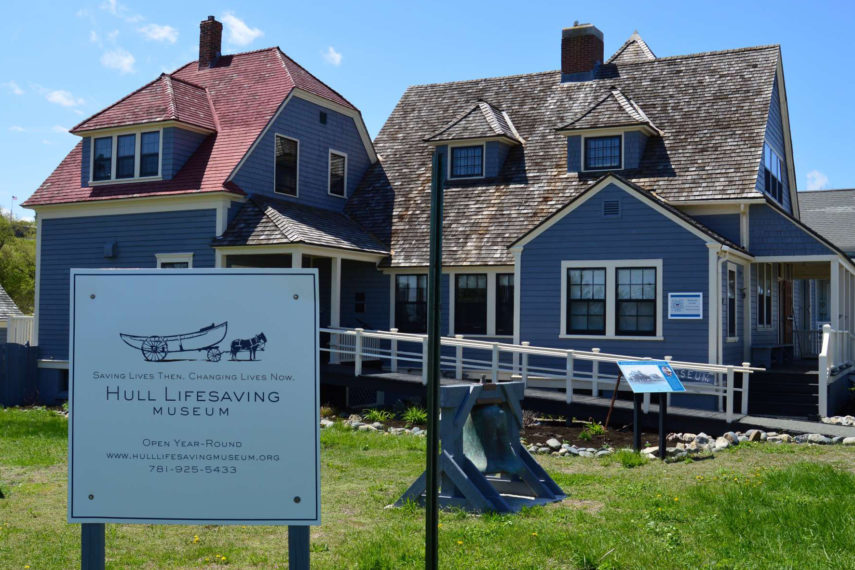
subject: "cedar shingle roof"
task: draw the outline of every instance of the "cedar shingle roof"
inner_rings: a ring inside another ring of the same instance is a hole
[[[621,171],[620,175],[672,203],[705,199],[762,198],[756,186],[779,51],[778,45],[602,65],[594,81],[561,83],[559,71],[409,87],[374,142],[382,161],[372,167],[347,205],[346,213],[390,246],[393,266],[426,265],[428,261],[429,200],[431,147],[422,140],[481,99],[507,111],[526,144],[512,147],[496,179],[446,183],[443,263],[450,265],[510,264],[513,260],[507,246],[590,185],[601,174],[567,173],[567,141],[554,127],[566,124],[609,95],[613,86],[636,103],[664,134],[649,138],[638,169]]]
[[[20,316],[24,314],[22,312],[18,307],[2,286],[0,286],[0,320],[4,320],[11,316]]]
[[[608,64],[620,64],[642,62],[656,59],[655,55],[636,30],[630,37],[606,62]]]
[[[506,112],[497,109],[485,101],[478,101],[469,109],[465,110],[437,132],[425,139],[429,142],[451,141],[465,139],[500,137],[505,137],[519,143],[523,142]]]
[[[831,242],[850,256],[855,256],[855,233],[852,228],[855,223],[855,189],[843,189],[841,190],[804,191],[798,192],[800,218],[802,223],[806,224]]]
[[[196,61],[191,62],[171,74],[161,77],[75,128],[101,128],[111,122],[124,120],[114,110],[130,101],[128,125],[174,114],[184,121],[205,122],[209,108],[217,132],[209,136],[173,179],[154,182],[81,186],[81,143],[77,144],[56,169],[22,206],[26,207],[97,200],[225,191],[242,194],[242,190],[225,181],[293,89],[300,89],[351,109],[356,109],[349,102],[293,61],[277,47],[239,54],[221,56],[214,67],[200,69]],[[170,82],[174,91],[171,97],[167,92]],[[175,102],[175,110],[169,108],[170,102]],[[203,101],[201,89],[206,95]]]
[[[625,126],[644,125],[657,132],[657,128],[642,110],[631,100],[626,98],[620,90],[612,87],[608,95],[578,117],[566,125],[560,128],[561,131]]]
[[[387,248],[357,224],[339,212],[313,207],[294,202],[257,195],[252,195],[248,201],[243,205],[224,234],[213,242],[214,246],[234,246],[292,244],[300,243],[304,244],[364,251],[374,253],[388,254]]]

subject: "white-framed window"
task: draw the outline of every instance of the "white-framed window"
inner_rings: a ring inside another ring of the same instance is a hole
[[[296,197],[298,196],[299,168],[299,140],[276,133],[274,147],[274,192],[280,194]]]
[[[762,263],[757,265],[757,329],[768,329],[772,328],[772,309],[773,305],[772,296],[772,289],[774,281],[774,268],[772,263]]]
[[[767,193],[779,203],[783,203],[783,162],[779,155],[766,143],[764,146],[764,180]]]
[[[394,325],[400,332],[415,333],[425,333],[427,329],[427,274],[393,274],[394,292]]]
[[[328,194],[339,197],[346,197],[347,193],[347,154],[338,151],[330,150],[328,160]]]
[[[621,170],[623,166],[624,155],[623,150],[623,133],[603,136],[582,136],[582,171],[588,171]]]
[[[662,340],[662,316],[663,304],[662,259],[641,260],[561,261],[561,291],[560,338],[604,338],[650,340]]]
[[[470,270],[449,272],[450,294],[449,312],[450,333],[476,337],[482,336],[491,337],[512,337],[514,324],[514,274],[512,268],[482,267],[474,267]]]
[[[449,179],[459,179],[484,178],[484,163],[486,152],[486,144],[482,144],[449,146],[449,158],[448,175]]]
[[[193,253],[165,253],[163,254],[156,254],[157,268],[170,269],[176,269],[193,268]]]
[[[156,180],[161,177],[162,153],[162,129],[155,129],[91,137],[90,184],[137,181]]]
[[[728,263],[727,268],[726,299],[726,304],[727,336],[729,340],[735,340],[738,338],[737,327],[737,269],[734,264]]]

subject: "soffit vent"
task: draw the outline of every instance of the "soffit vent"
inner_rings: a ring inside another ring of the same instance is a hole
[[[604,200],[603,203],[603,217],[619,217],[621,212],[620,204],[620,200]]]

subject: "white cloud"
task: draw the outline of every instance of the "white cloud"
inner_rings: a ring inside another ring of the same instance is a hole
[[[247,45],[256,39],[262,36],[263,32],[257,28],[251,28],[243,21],[230,12],[226,12],[223,16],[222,19],[228,33],[227,39],[230,43],[241,46]]]
[[[98,34],[95,30],[91,30],[89,35],[89,39],[91,43],[101,44],[100,43],[100,39]]]
[[[122,74],[134,72],[135,57],[130,53],[122,48],[118,47],[114,49],[103,53],[100,61],[105,67],[118,70]]]
[[[69,91],[63,90],[50,90],[45,93],[46,99],[50,102],[66,107],[73,107],[81,105],[84,103],[84,99],[74,97]]]
[[[25,130],[23,127],[16,125],[14,125],[9,127],[9,131],[16,132],[25,132]]]
[[[107,0],[101,4],[100,8],[125,21],[131,23],[142,22],[143,18],[141,15],[129,13],[128,8],[116,0]]]
[[[16,95],[21,95],[25,94],[23,90],[15,81],[11,80],[2,84],[2,86],[6,87],[10,92]]]
[[[342,54],[336,51],[333,46],[329,46],[323,54],[324,59],[330,64],[336,66],[340,66],[342,59]]]
[[[828,188],[829,180],[825,174],[817,170],[812,170],[806,174],[807,184],[807,190],[822,190]]]
[[[152,23],[139,28],[139,30],[148,40],[168,42],[174,44],[178,38],[178,30],[168,25],[160,25]]]
[[[69,129],[60,125],[54,125],[51,129],[53,132],[58,133],[67,133]]]

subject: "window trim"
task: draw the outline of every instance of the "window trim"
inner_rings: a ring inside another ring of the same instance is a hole
[[[188,268],[193,268],[193,252],[188,253],[159,253],[155,254],[156,260],[156,267],[163,270],[162,263],[175,263],[188,262]]]
[[[454,303],[455,307],[454,316],[455,322],[451,326],[451,330],[458,334],[473,336],[486,336],[489,331],[490,321],[489,315],[490,311],[490,281],[496,279],[491,274],[480,272],[465,272],[461,271],[449,276],[449,283],[454,285],[450,288],[449,293],[454,295]],[[484,277],[484,333],[466,333],[458,331],[456,320],[459,314],[457,310],[458,301],[457,297],[458,285],[458,279],[463,276]],[[495,282],[493,287],[495,290]]]
[[[581,135],[581,158],[580,171],[585,172],[604,172],[624,169],[625,155],[625,143],[624,132],[621,132],[609,134],[595,134]],[[618,167],[594,168],[590,169],[586,168],[586,140],[590,138],[611,138],[614,137],[620,137],[620,163]]]
[[[327,183],[328,195],[340,198],[347,199],[348,195],[347,178],[348,180],[348,157],[347,153],[330,148],[328,152]],[[331,192],[331,177],[332,155],[334,154],[344,158],[344,194],[340,195]]]
[[[663,292],[663,262],[661,258],[657,259],[586,260],[561,260],[560,291],[560,326],[558,338],[563,339],[597,339],[620,340],[649,341],[663,341],[663,309],[664,305]],[[642,267],[653,267],[656,272],[656,329],[654,335],[649,336],[637,335],[616,335],[616,312],[617,308],[616,289],[616,270],[620,268],[639,268]],[[572,269],[602,268],[606,269],[606,329],[604,335],[575,334],[567,334],[566,312],[567,308],[567,289],[568,285],[567,270]]]
[[[774,301],[775,279],[776,275],[774,263],[757,263],[755,272],[757,287],[761,286],[761,280],[760,269],[764,267],[764,274],[763,285],[766,281],[766,271],[769,271],[769,282],[770,284],[769,295],[770,300],[769,305],[770,308],[767,315],[765,301],[765,291],[763,294],[763,303],[761,306],[761,294],[755,290],[757,305],[756,318],[755,320],[756,330],[762,330],[767,331],[775,329],[773,316],[775,305]],[[762,305],[764,316],[764,322],[761,324],[760,311]]]
[[[421,271],[406,271],[390,273],[391,282],[390,293],[390,329],[394,328],[397,329],[396,323],[397,317],[397,278],[400,276],[414,276],[418,277],[425,276],[425,298],[424,302],[427,310],[428,297],[429,293],[429,287],[427,271],[419,270]],[[406,334],[427,334],[428,318],[426,313],[425,322],[425,330],[422,332],[411,332]]]
[[[726,302],[725,306],[726,316],[726,329],[725,333],[727,342],[738,342],[740,338],[738,326],[739,316],[739,287],[738,272],[736,264],[729,262],[726,265],[726,278],[724,296]],[[734,315],[732,320],[730,316],[730,278],[731,274],[733,275],[734,291],[733,301],[734,307],[733,311]]]
[[[486,175],[486,142],[477,143],[473,143],[470,141],[463,141],[456,143],[449,143],[447,149],[448,164],[447,169],[447,179],[456,181],[463,180],[483,179]],[[479,145],[482,149],[481,168],[481,174],[478,176],[452,176],[453,152],[454,148],[478,147]]]
[[[443,274],[448,276],[449,282],[449,295],[448,310],[449,336],[459,335],[471,339],[513,339],[513,334],[496,335],[497,283],[497,274],[504,274],[514,275],[514,266],[473,266],[451,270]],[[487,323],[486,334],[464,334],[456,332],[454,327],[456,315],[455,299],[456,293],[456,278],[457,274],[487,274]],[[516,318],[516,311],[514,306],[514,325]]]
[[[274,132],[273,143],[273,191],[275,195],[291,197],[292,198],[298,198],[300,194],[299,190],[300,172],[300,140],[278,132]],[[276,170],[277,166],[276,161],[276,137],[281,137],[296,142],[297,146],[296,172],[295,185],[295,194],[289,194],[277,191],[276,186]]]
[[[88,186],[158,181],[163,179],[163,127],[155,127],[121,131],[102,134],[92,133],[89,137],[90,152]],[[140,176],[141,152],[141,144],[142,134],[158,132],[158,175]],[[117,162],[118,136],[135,135],[134,168],[134,176],[126,178],[116,178]],[[94,180],[95,139],[111,138],[111,178],[103,180]]]

